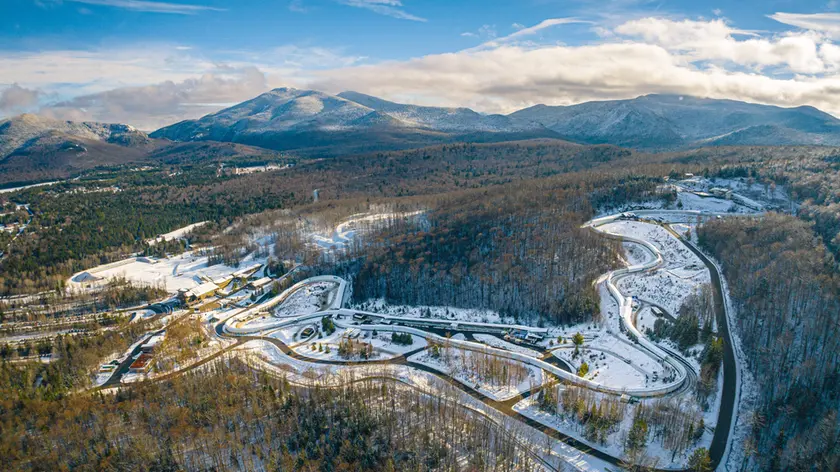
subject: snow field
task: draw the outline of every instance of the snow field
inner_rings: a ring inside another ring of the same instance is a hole
[[[413,342],[409,345],[396,344],[391,341],[391,333],[378,332],[374,336],[372,331],[353,329],[344,329],[338,328],[334,333],[320,338],[316,335],[308,341],[295,344],[292,348],[297,353],[314,359],[344,361],[349,360],[359,361],[364,360],[357,356],[353,358],[344,358],[339,353],[339,343],[346,337],[357,332],[358,337],[355,341],[371,344],[373,348],[373,354],[368,360],[376,360],[391,359],[417,349],[423,348],[428,345],[425,340],[417,336],[413,336]],[[326,352],[326,347],[329,347],[330,352]],[[322,350],[317,350],[320,344]]]
[[[444,306],[422,306],[390,305],[383,299],[375,299],[351,306],[355,309],[387,315],[404,317],[446,319],[446,320],[491,323],[513,323],[515,320],[502,318],[497,312],[490,310],[457,308]]]
[[[486,354],[454,348],[441,348],[441,353],[437,358],[428,350],[412,355],[408,360],[427,366],[445,374],[497,401],[505,401],[542,384],[544,380],[542,370],[526,364]],[[482,365],[487,362],[499,362],[495,369],[505,369],[503,373],[496,379],[486,375],[488,368]]]
[[[169,241],[182,238],[191,232],[195,229],[204,225],[208,223],[207,221],[197,223],[193,224],[180,228],[168,233],[160,235],[155,238],[149,239],[146,241],[149,245],[153,245],[158,242],[162,242]]]

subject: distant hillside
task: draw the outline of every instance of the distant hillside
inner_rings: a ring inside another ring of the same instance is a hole
[[[153,141],[144,133],[124,124],[107,124],[91,122],[81,122],[61,121],[31,114],[24,114],[0,122],[0,160],[10,155],[26,153],[32,151],[56,151],[72,147],[73,144],[84,147],[86,143],[96,142],[134,148],[149,148]]]
[[[172,143],[168,141],[154,139],[128,125],[62,121],[30,114],[26,114],[0,121],[0,185],[7,186],[19,183],[27,183],[67,178],[93,168],[143,164],[184,164],[211,161],[262,161],[275,160],[281,156],[275,151],[242,145],[209,141],[198,143]]]
[[[159,145],[144,133],[128,125],[62,121],[30,114],[24,114],[0,122],[0,184],[39,181],[66,177],[83,170],[101,166],[113,166],[147,161],[145,155]]]
[[[296,150],[303,154],[316,155],[328,155],[413,148],[434,144],[461,141],[501,141],[542,137],[556,137],[554,133],[537,124],[520,122],[501,115],[483,115],[464,108],[443,108],[402,105],[358,93],[348,92],[336,96],[316,91],[281,88],[271,91],[235,106],[196,120],[187,120],[161,129],[153,133],[152,137],[183,141],[217,140],[247,144],[278,150]]]
[[[734,101],[663,95],[648,95],[629,100],[590,102],[565,107],[538,105],[508,115],[513,119],[539,123],[568,139],[584,143],[604,143],[637,148],[662,149],[674,149],[713,145],[840,145],[840,120],[812,107],[785,108]]]
[[[680,150],[716,146],[840,145],[840,120],[811,107],[784,108],[733,101],[662,95],[649,95],[627,100],[589,102],[566,107],[538,105],[507,115],[487,115],[465,108],[432,107],[402,104],[351,91],[336,95],[310,90],[279,88],[234,106],[195,120],[185,120],[147,135],[127,125],[59,121],[33,115],[23,115],[0,122],[0,184],[62,178],[94,167],[141,163],[184,163],[241,158],[255,160],[280,156],[275,151],[292,151],[300,157],[327,157],[409,149],[460,142],[489,143],[550,138],[585,144],[607,144],[644,150]]]
[[[202,142],[168,143],[150,152],[147,157],[152,162],[156,163],[176,165],[183,164],[196,164],[208,162],[215,162],[234,163],[238,161],[247,162],[255,161],[259,162],[274,161],[282,157],[282,153],[262,148],[232,143],[223,143],[211,141]]]
[[[273,90],[243,103],[196,120],[189,120],[157,130],[152,136],[177,141],[213,140],[248,144],[279,150],[294,150],[304,155],[333,155],[371,151],[406,149],[453,142],[494,142],[540,138],[558,138],[586,144],[608,144],[643,149],[681,149],[713,145],[840,145],[840,120],[811,107],[784,108],[733,101],[662,95],[648,95],[629,100],[589,102],[567,107],[539,105],[507,115],[485,115],[469,109],[406,105],[351,91],[333,95],[316,91],[282,88]]]

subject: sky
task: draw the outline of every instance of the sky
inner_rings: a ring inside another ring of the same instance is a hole
[[[0,0],[0,119],[29,111],[60,119],[127,123],[147,130],[210,113],[277,87],[316,89],[330,93],[353,90],[404,103],[441,106],[466,106],[485,113],[509,113],[534,104],[567,105],[592,100],[623,99],[651,93],[662,93],[732,99],[783,106],[811,105],[840,117],[840,2],[833,0],[692,0],[199,0]]]

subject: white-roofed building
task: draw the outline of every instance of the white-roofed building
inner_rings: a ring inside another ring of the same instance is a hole
[[[180,293],[185,301],[189,302],[195,300],[200,300],[208,297],[214,295],[219,288],[214,282],[207,282]]]

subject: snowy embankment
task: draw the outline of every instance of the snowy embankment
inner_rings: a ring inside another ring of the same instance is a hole
[[[334,276],[316,276],[302,281],[290,287],[275,297],[261,304],[252,306],[228,320],[225,324],[223,329],[228,334],[238,336],[258,333],[264,331],[281,328],[295,324],[299,322],[322,317],[326,315],[319,311],[281,319],[267,316],[269,310],[283,303],[297,291],[310,285],[324,282],[336,284],[336,288],[330,293],[322,310],[332,310],[340,308],[344,304],[347,283],[344,279]],[[266,317],[258,324],[250,327],[247,322],[240,326],[240,322],[248,320],[258,315]]]
[[[309,237],[318,248],[327,251],[334,251],[344,249],[356,238],[373,229],[387,221],[402,218],[409,218],[414,217],[423,213],[423,211],[414,211],[416,212],[398,213],[384,212],[386,213],[361,214],[353,215],[346,220],[335,227],[331,234],[310,233]]]
[[[586,222],[585,226],[599,233],[623,239],[640,245],[650,251],[655,257],[652,261],[610,272],[604,279],[609,292],[618,305],[619,318],[622,325],[633,337],[636,343],[661,361],[667,364],[674,374],[674,380],[664,386],[649,390],[648,396],[659,394],[666,394],[679,389],[686,380],[688,374],[683,364],[651,342],[635,327],[632,321],[633,307],[632,299],[625,296],[614,283],[617,279],[632,274],[647,271],[661,267],[665,262],[663,255],[657,247],[649,241],[636,235],[620,234],[614,234],[602,228],[618,221],[620,217],[616,216],[600,218]]]
[[[288,345],[297,353],[312,359],[339,361],[358,361],[391,359],[428,346],[426,340],[417,336],[413,337],[411,344],[398,344],[393,342],[390,337],[391,333],[379,332],[375,330],[362,330],[351,328],[340,328],[331,334],[320,337],[314,336],[305,341]],[[347,342],[352,336],[354,342],[361,344],[370,344],[372,348],[372,354],[367,358],[363,358],[357,355],[350,357],[344,357],[340,352],[340,342]],[[274,336],[281,340],[280,336]],[[317,326],[313,325],[317,331]]]
[[[152,246],[159,242],[163,242],[175,240],[183,238],[197,228],[206,225],[209,221],[204,221],[195,223],[158,236],[154,238],[146,240],[147,244]]]
[[[519,364],[519,369],[508,360],[500,359],[490,355],[485,355],[477,352],[449,348],[451,359],[444,360],[447,354],[434,355],[427,350],[409,357],[409,361],[427,366],[444,374],[496,401],[505,401],[542,385],[544,381],[542,370],[529,365]],[[492,376],[484,375],[478,371],[483,368],[482,363],[501,362],[506,364],[503,370],[518,372],[518,374],[512,374],[510,379],[501,379],[495,380]]]

